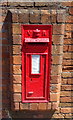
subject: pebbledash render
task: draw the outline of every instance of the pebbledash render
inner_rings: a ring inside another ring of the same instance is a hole
[[[0,117],[5,118],[72,118],[73,114],[73,30],[73,2],[1,2],[0,5],[0,39],[2,36],[2,109],[0,109]],[[49,101],[46,103],[39,102],[31,103],[30,102],[24,103],[22,100],[22,48],[22,37],[21,39],[22,33],[21,26],[26,24],[27,25],[31,25],[33,24],[38,26],[39,25],[51,25],[52,27],[52,39],[51,60],[51,66],[50,71],[51,69],[50,78],[50,90],[48,94],[49,94]]]

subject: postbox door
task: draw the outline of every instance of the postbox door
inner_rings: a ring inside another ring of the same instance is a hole
[[[47,69],[47,65],[46,67],[47,59],[47,55],[33,54],[34,55],[30,54],[27,54],[26,57],[26,99],[46,99],[47,95],[46,96],[46,91],[47,87],[46,89],[46,84],[47,80],[46,82],[47,77],[46,79],[47,75],[47,71],[46,73]]]

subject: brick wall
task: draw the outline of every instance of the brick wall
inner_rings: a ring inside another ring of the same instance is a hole
[[[9,117],[16,118],[66,118],[72,118],[73,110],[73,102],[72,104],[73,95],[72,91],[73,87],[73,81],[72,83],[73,75],[73,66],[72,68],[73,59],[72,50],[73,52],[72,42],[73,34],[72,30],[73,24],[72,26],[73,20],[73,2],[62,2],[57,3],[47,2],[49,3],[43,2],[34,2],[36,3],[30,2],[26,2],[21,3],[13,2],[2,2],[4,3],[0,3],[0,9],[1,7],[0,14],[0,28],[1,32],[0,33],[2,36],[2,68],[3,66],[2,73],[2,108],[3,118],[11,118]],[[50,91],[50,102],[46,103],[29,103],[23,104],[21,100],[21,93],[22,95],[21,88],[21,84],[22,86],[21,79],[21,24],[50,24],[53,26],[52,37],[52,61],[51,70]]]

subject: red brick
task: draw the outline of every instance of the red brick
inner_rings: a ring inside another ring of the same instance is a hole
[[[40,10],[31,10],[30,13],[30,22],[33,23],[40,23]],[[35,18],[35,19],[34,20],[34,18]]]
[[[41,23],[45,24],[46,23],[50,23],[50,11],[48,10],[41,10]]]
[[[0,109],[0,119],[4,118],[2,116],[2,111]]]
[[[71,39],[64,39],[64,45],[67,44],[73,44],[73,40]]]
[[[9,59],[2,59],[2,65],[6,65],[4,66],[8,65],[9,65]],[[8,67],[9,67],[10,66],[8,66]]]
[[[70,107],[66,108],[61,108],[61,113],[72,113],[73,109],[73,108],[68,108]]]
[[[29,21],[29,11],[25,9],[21,9],[23,10],[19,10],[18,17],[19,22],[22,23],[28,23]]]
[[[53,24],[53,34],[58,34],[56,35],[60,34],[64,34],[64,29],[65,25],[63,24]]]
[[[8,2],[8,5],[11,6],[17,6],[18,4],[18,2]]]
[[[18,22],[18,10],[17,9],[13,9],[11,10],[12,16],[12,22]]]
[[[34,6],[34,2],[20,2],[19,4],[22,6],[28,6],[29,7]]]
[[[73,72],[73,66],[63,66],[63,71],[66,72]]]
[[[2,44],[8,45],[9,44],[9,41],[7,39],[2,39],[2,41],[0,40],[0,42],[2,42]],[[1,44],[1,43],[0,44]]]
[[[12,22],[18,22],[18,14],[17,13],[13,13],[12,16]]]
[[[2,22],[7,22],[6,17],[6,15],[2,16]]]
[[[13,24],[12,27],[12,33],[15,34],[21,34],[21,25],[19,24]]]
[[[38,106],[38,110],[46,110],[47,106],[47,104],[45,103],[39,103]]]
[[[73,78],[69,78],[67,79],[62,79],[62,84],[71,84],[69,85],[73,84]]]
[[[65,36],[61,35],[53,35],[52,38],[53,44],[58,44],[56,45],[60,44],[63,44],[63,37]]]
[[[7,92],[8,88],[7,89],[7,85],[2,85],[4,86],[0,86],[0,91],[2,91]]]
[[[19,55],[15,56],[13,56],[12,63],[15,64],[21,64],[21,56]]]
[[[2,14],[2,9],[0,9],[0,14]],[[1,6],[1,2],[0,4]]]
[[[51,102],[55,101],[53,102],[59,101],[60,94],[58,93],[59,94],[55,93],[50,93],[50,100]]]
[[[57,65],[58,64],[62,64],[62,56],[52,56],[52,64]]]
[[[1,81],[0,80],[1,84],[5,84],[6,85],[8,81],[8,79],[6,78],[2,79],[0,79]]]
[[[54,93],[59,92],[60,92],[60,83],[58,84],[54,84],[56,85],[52,84],[50,86],[50,91],[51,93],[56,92]]]
[[[73,60],[63,60],[63,65],[70,65],[68,66],[73,65]]]
[[[66,97],[66,96],[70,96],[70,98],[73,94],[72,91],[61,91],[61,94],[59,95]],[[64,99],[65,99],[65,98],[64,97]]]
[[[51,15],[50,21],[54,23],[56,23],[56,19],[57,13],[56,15],[56,10],[51,10],[51,14],[50,17]]]
[[[65,26],[67,27],[65,29],[68,31],[72,31],[73,29],[73,24],[66,24]]]
[[[13,94],[12,95],[12,101],[16,102],[20,102],[21,100],[21,94],[15,93]]]
[[[21,46],[19,45],[13,45],[12,47],[14,48],[12,49],[13,51],[12,50],[13,54],[21,54]]]
[[[2,92],[2,88],[3,88],[2,85],[0,86],[0,92]],[[7,89],[6,87],[4,87],[5,89],[4,91],[6,91]],[[2,83],[1,83],[2,84]]]
[[[65,114],[65,118],[68,118],[66,119],[71,118],[73,117],[73,114],[71,113],[67,113],[69,114]]]
[[[47,106],[48,111],[50,108],[51,110],[51,103],[49,102]]]
[[[19,110],[19,103],[14,102],[16,103],[12,102],[11,105],[11,107],[12,111]]]
[[[13,44],[21,44],[21,35],[14,35],[12,36],[13,38]]]
[[[2,58],[4,59],[7,58],[5,59],[9,58],[9,53],[5,52],[7,53],[2,53]]]
[[[2,51],[3,53],[8,52],[8,46],[4,46],[3,44],[2,49]],[[0,47],[1,49],[1,45]]]
[[[61,83],[64,84],[68,84],[68,81],[67,83],[68,79],[64,79],[63,77]]]
[[[0,13],[2,13],[2,9],[0,9]],[[1,5],[1,4],[0,3],[0,5]]]
[[[1,101],[3,105],[3,108],[5,104],[9,104],[9,100],[7,98],[3,98],[5,99],[1,99],[3,100]]]
[[[4,33],[0,33],[0,38],[1,36],[3,40],[4,37],[5,39],[8,38],[8,33],[6,32],[2,32]]]
[[[2,29],[2,25],[0,25],[0,32]]]
[[[73,23],[73,16],[69,15],[67,15],[66,18],[66,23]]]
[[[64,90],[73,90],[73,85],[62,85],[61,89]]]
[[[2,15],[6,15],[8,11],[7,9],[2,9]],[[4,3],[4,2],[3,1],[3,3]]]
[[[53,102],[52,104],[52,108],[53,110],[57,110],[59,106],[59,103],[57,102]]]
[[[35,6],[48,6],[50,4],[47,2],[35,2]]]
[[[57,75],[61,74],[62,70],[62,66],[60,65],[52,65],[51,70],[51,75]]]
[[[68,79],[67,83],[69,84],[73,84],[73,78],[69,79]]]
[[[71,102],[73,99],[73,97],[62,97],[60,98],[61,102],[66,102],[64,103],[68,102]]]
[[[73,84],[73,78],[69,78],[67,79],[62,79],[62,84],[71,84],[69,85]]]
[[[64,6],[73,6],[73,2],[71,1],[66,1],[64,2],[65,1],[61,2],[61,5]]]
[[[63,58],[66,59],[73,59],[73,53],[69,53],[67,52],[63,54]]]
[[[19,5],[24,7],[27,6],[33,6],[33,2],[8,2],[8,5],[11,6],[19,6]]]
[[[73,7],[72,7],[70,8],[69,9],[69,14],[73,15]]]
[[[60,103],[60,107],[72,107],[73,105],[73,103],[67,103],[63,102],[65,103]]]
[[[51,75],[51,78],[50,83],[55,84],[62,82],[61,81],[61,76],[59,75]]]
[[[7,1],[2,1],[1,0],[0,5],[5,6],[7,6]]]
[[[30,110],[38,110],[38,103],[31,103],[30,106]]]
[[[3,73],[9,73],[10,69],[9,71],[9,65],[5,64],[7,65],[3,65],[2,70]],[[0,67],[0,69],[1,69],[1,68]]]
[[[63,47],[63,51],[66,52],[72,52],[73,50],[73,45],[64,45]]]
[[[72,32],[66,32],[64,36],[64,38],[68,38],[68,39],[72,38]]]
[[[62,75],[62,77],[66,78],[64,77],[68,78],[66,77],[72,77],[73,75],[73,73],[69,72],[63,72]]]
[[[0,24],[0,30],[4,31],[2,32],[7,32],[8,26],[8,24],[2,25],[4,24]]]
[[[55,119],[63,119],[64,117],[64,115],[60,113],[56,113],[58,114],[53,114],[52,119],[54,118]]]
[[[11,82],[14,83],[18,83],[16,84],[21,83],[21,75],[12,75],[11,78]]]
[[[13,65],[11,71],[11,73],[16,74],[21,74],[21,65]]]
[[[61,22],[59,23],[65,22],[65,13],[66,15],[65,10],[57,10],[57,22]]]
[[[9,75],[4,73],[2,73],[3,75],[2,80],[8,79],[9,81]]]
[[[20,110],[28,110],[29,108],[29,104],[28,103],[22,104],[24,103],[20,103]]]
[[[14,92],[21,92],[21,84],[15,84],[11,85],[11,91]]]
[[[56,54],[55,55],[59,54],[63,54],[63,46],[61,46],[53,45],[52,48],[52,54]]]

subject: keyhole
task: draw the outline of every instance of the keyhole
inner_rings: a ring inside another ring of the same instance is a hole
[[[32,81],[32,77],[30,80]]]

